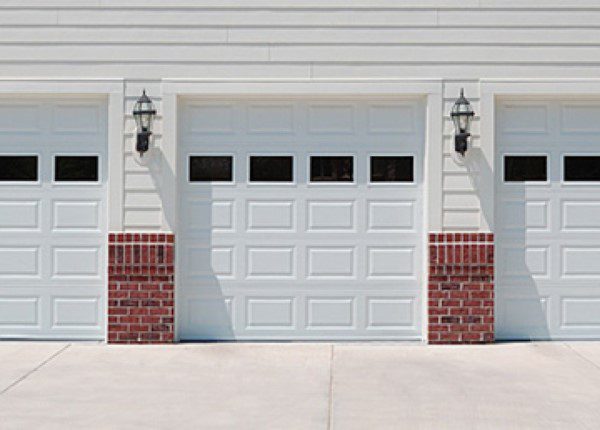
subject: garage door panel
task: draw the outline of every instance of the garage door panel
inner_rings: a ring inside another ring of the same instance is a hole
[[[579,183],[565,180],[563,168],[565,154],[574,155],[600,152],[600,133],[597,125],[587,123],[600,112],[600,104],[596,101],[547,101],[501,102],[498,110],[497,161],[498,194],[496,200],[498,237],[497,290],[498,294],[497,311],[498,315],[497,330],[499,339],[570,339],[600,337],[600,328],[593,319],[599,308],[595,305],[600,298],[600,271],[597,267],[600,256],[599,201],[600,183]],[[548,160],[547,183],[504,183],[503,178],[502,161],[504,156],[514,154],[545,154]],[[542,132],[544,122],[547,128]]]
[[[107,108],[104,100],[75,98],[49,99],[39,100],[32,99],[25,102],[0,99],[0,109],[6,114],[0,122],[8,118],[11,124],[0,124],[0,154],[37,155],[37,182],[33,184],[3,182],[0,187],[0,338],[102,339],[104,334],[105,289],[106,199]],[[83,152],[98,158],[97,181],[63,183],[55,179],[55,156],[81,156]]]
[[[4,246],[0,247],[0,278],[25,277],[41,277],[40,269],[41,267],[41,254],[40,247],[33,247],[12,245],[14,246]]]
[[[353,246],[327,246],[312,246],[307,248],[307,278],[319,279],[326,278],[355,278],[357,267],[357,249]]]
[[[384,232],[411,231],[415,231],[416,211],[416,202],[413,201],[367,200],[368,214],[367,219],[369,231]]]
[[[0,288],[0,315],[5,317],[0,319],[0,331],[3,337],[50,338],[63,339],[67,338],[78,339],[103,339],[103,332],[105,300],[99,285],[90,285],[80,282],[67,285],[63,283],[59,284],[49,284],[43,287],[32,287],[28,285],[13,282]]]
[[[357,128],[357,115],[356,108],[353,104],[326,102],[319,103],[310,103],[307,108],[308,110],[308,133],[312,135],[320,135],[324,134],[329,135],[342,134],[346,134],[350,135],[354,134]]]
[[[419,115],[414,105],[389,102],[390,103],[378,103],[369,105],[367,111],[367,123],[366,132],[370,134],[414,134],[418,133],[417,119]]]
[[[214,276],[220,278],[235,278],[236,274],[236,250],[234,246],[225,246],[213,247],[198,245],[190,245],[184,249],[186,260],[184,266],[184,272],[188,277],[207,276]]]
[[[521,339],[546,339],[550,337],[549,328],[550,323],[549,310],[549,298],[536,296],[534,297],[504,297],[498,297],[498,307],[499,311],[498,320],[498,336],[502,338]]]
[[[52,300],[53,308],[53,323],[52,328],[56,329],[65,328],[72,330],[93,328],[99,331],[103,319],[101,313],[101,297],[68,297],[55,296]]]
[[[567,102],[560,105],[560,132],[565,135],[574,134],[596,134],[600,133],[600,107],[594,103]]]
[[[246,205],[246,231],[250,232],[257,231],[284,231],[291,232],[295,230],[296,222],[296,208],[295,201],[291,200],[280,200],[275,198],[270,200],[247,200]]]
[[[53,201],[53,202],[53,229],[58,231],[63,230],[87,230],[100,231],[101,227],[100,223],[102,207],[100,200],[86,200],[72,201],[66,200]]]
[[[421,229],[421,156],[423,140],[423,107],[417,101],[259,100],[229,102],[188,100],[181,103],[182,117],[198,124],[182,124],[180,166],[187,166],[191,155],[229,153],[233,158],[234,183],[189,183],[185,177],[181,183],[182,240],[178,241],[182,298],[182,337],[194,339],[237,339],[418,338],[420,334],[420,314],[414,310],[420,306],[420,271],[423,235]],[[411,154],[414,159],[414,183],[369,183],[369,155]],[[278,155],[293,157],[293,183],[254,183],[249,181],[249,156]],[[353,182],[309,182],[311,156],[353,156]],[[213,124],[197,116],[206,112],[210,115],[226,115],[227,121]],[[373,294],[372,311],[367,305],[366,291]],[[374,315],[368,324],[369,311]]]
[[[415,313],[420,311],[418,305],[419,301],[416,297],[380,295],[376,293],[368,295],[345,295],[343,290],[333,296],[316,293],[312,295],[296,294],[292,296],[256,294],[251,291],[244,295],[199,298],[191,298],[187,303],[187,321],[181,335],[189,339],[203,339],[217,336],[221,339],[254,339],[258,337],[266,339],[288,339],[292,336],[301,339],[343,339],[351,335],[356,338],[368,339],[375,336],[385,339],[397,338],[399,332],[407,339],[419,339],[420,329],[415,324]]]
[[[522,198],[517,200],[504,200],[501,207],[499,208],[503,220],[502,227],[507,233],[514,232],[523,234],[527,231],[538,230],[548,230],[550,225],[549,202],[544,200],[531,200],[524,202]]]
[[[296,278],[296,256],[297,250],[295,246],[250,246],[245,249],[246,273],[246,278]]]
[[[186,320],[182,322],[182,331],[181,336],[190,339],[203,339],[213,337],[217,337],[221,339],[233,339],[233,327],[236,327],[238,323],[233,306],[234,297],[200,298],[190,297],[182,306]]]
[[[198,104],[192,103],[188,104],[184,110],[183,132],[187,134],[207,134],[212,137],[219,134],[235,134],[234,121],[236,114],[236,108],[234,104],[230,103],[213,103],[207,102]]]
[[[563,278],[586,278],[591,277],[596,278],[600,278],[600,266],[598,263],[600,260],[600,246],[591,247],[573,246],[569,246],[561,248],[561,274]]]
[[[526,276],[539,277],[549,277],[550,261],[551,251],[549,247],[523,246],[512,245],[508,246],[502,245],[499,250],[499,256],[503,262],[501,275],[504,277]]]
[[[20,231],[39,231],[41,227],[40,222],[41,215],[40,210],[40,200],[7,200],[0,201],[0,232],[19,230]]]
[[[105,124],[103,120],[104,116],[101,111],[102,107],[95,104],[74,103],[61,103],[54,106],[52,110],[52,125],[50,131],[54,134],[62,135],[77,134],[90,134],[93,138],[97,138],[97,134],[100,133]]]
[[[43,132],[42,125],[42,114],[40,105],[33,103],[21,103],[12,101],[10,102],[0,102],[0,134],[5,135],[40,134]]]
[[[29,329],[35,329],[40,327],[40,319],[39,298],[34,296],[12,297],[7,297],[0,294],[0,327],[10,328],[13,327],[26,327]]]
[[[190,221],[184,228],[191,233],[199,230],[217,233],[218,232],[233,231],[235,228],[235,201],[229,199],[209,200],[201,200],[193,199],[188,203],[187,208],[188,213],[186,218]]]
[[[392,330],[401,328],[403,329],[418,330],[415,326],[415,313],[419,311],[417,307],[417,302],[414,297],[395,297],[369,296],[366,299],[367,313],[367,330]]]
[[[574,200],[564,200],[561,202],[562,208],[562,221],[561,226],[563,231],[600,231],[600,200],[572,201]]]
[[[416,264],[417,258],[415,254],[416,249],[412,247],[401,246],[395,247],[374,247],[367,247],[368,268],[367,271],[367,279],[382,278],[388,279],[393,278],[411,278],[416,279],[416,275],[417,269]]]
[[[343,329],[352,329],[356,328],[356,304],[357,300],[353,297],[328,297],[307,297],[306,302],[306,323],[307,329],[324,329],[328,328]]]
[[[100,258],[101,252],[99,247],[64,247],[56,246],[52,247],[53,269],[52,276],[56,278],[70,277],[100,279]]]
[[[561,325],[565,328],[577,327],[582,329],[587,328],[592,330],[600,328],[600,298],[596,297],[562,297],[562,318]]]
[[[549,111],[551,107],[544,103],[508,102],[501,105],[500,110],[503,120],[499,127],[501,134],[513,134],[526,135],[532,133],[547,133],[549,128]]]
[[[296,297],[246,297],[245,304],[246,311],[245,328],[255,330],[265,329],[272,330],[288,330],[296,328],[295,305]]]
[[[307,224],[306,228],[308,232],[331,231],[356,231],[356,208],[357,204],[355,200],[344,200],[332,201],[328,199],[321,199],[319,200],[310,200],[306,202],[307,208]]]
[[[254,103],[248,107],[247,114],[247,129],[250,134],[271,135],[283,135],[295,133],[296,122],[295,120],[296,116],[294,112],[295,108],[294,104],[282,103],[273,103],[266,102],[262,103]]]
[[[200,295],[214,294],[215,290],[229,296],[237,291],[244,291],[271,292],[275,289],[281,289],[298,293],[305,291],[316,292],[324,292],[333,291],[337,294],[342,290],[350,291],[354,294],[360,294],[366,291],[389,291],[415,294],[414,279],[407,277],[395,279],[379,277],[366,280],[365,274],[355,279],[345,277],[323,278],[295,278],[253,277],[245,278],[243,275],[235,278],[225,277],[219,277],[211,275],[186,276],[182,281],[183,288],[186,288],[186,293]],[[239,282],[243,281],[242,287]]]

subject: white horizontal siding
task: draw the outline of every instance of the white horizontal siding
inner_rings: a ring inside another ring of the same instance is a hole
[[[122,77],[126,79],[125,110],[129,112],[142,89],[147,88],[161,113],[162,107],[160,79],[165,78],[232,78],[249,79],[302,78],[444,78],[443,110],[449,111],[462,86],[475,109],[479,113],[479,78],[564,78],[597,77],[600,64],[600,0],[268,0],[90,0],[5,0],[0,3],[0,77]],[[125,117],[123,221],[126,230],[156,230],[162,226],[162,178],[172,172],[165,171],[160,153],[162,146],[176,143],[162,141],[162,116],[157,117],[153,155],[140,164],[134,155],[134,120],[129,114]],[[479,124],[477,116],[473,128],[473,148],[464,164],[457,164],[453,157],[453,126],[447,115],[443,125],[443,224],[447,230],[476,230],[481,228],[479,173],[485,167],[479,157]]]
[[[4,0],[1,7],[66,7],[89,8],[105,7],[118,8],[130,8],[134,7],[170,9],[177,8],[246,9],[276,8],[295,9],[325,9],[329,8],[366,9],[388,8],[399,9],[408,9],[412,8],[421,9],[436,9],[459,8],[463,9],[476,8],[505,8],[522,9],[541,8],[580,9],[599,8],[597,0],[449,0],[402,0],[401,4],[398,0],[326,0],[304,0],[300,3],[296,0],[221,0],[217,3],[213,0],[174,0],[167,2],[160,0],[60,0]]]
[[[6,24],[0,27],[0,45],[18,44],[38,46],[67,45],[148,45],[152,46],[171,45],[233,44],[238,45],[268,44],[272,45],[352,45],[361,46],[373,44],[379,45],[440,46],[457,45],[478,46],[591,46],[600,45],[600,28],[553,28],[550,33],[547,28],[495,28],[491,32],[489,27],[466,28],[459,32],[453,28],[439,27],[413,28],[409,27],[391,28],[366,28],[356,27],[326,28],[295,27],[289,28],[259,27],[212,28],[204,27],[161,27],[155,28],[133,27],[111,27],[109,31],[104,27],[43,25],[27,26]]]
[[[134,62],[155,63],[169,63],[175,65],[179,63],[217,62],[238,63],[243,62],[330,63],[399,63],[410,64],[447,63],[454,64],[459,57],[466,63],[518,63],[537,64],[600,63],[600,46],[588,47],[554,47],[540,46],[536,47],[462,46],[445,47],[441,46],[414,47],[404,46],[384,46],[374,45],[370,47],[360,46],[288,46],[229,45],[221,46],[211,45],[193,46],[171,45],[108,46],[104,45],[50,45],[43,47],[21,44],[5,45],[0,46],[2,61],[30,63],[74,59],[78,62],[104,63],[109,62],[130,63]]]
[[[486,28],[465,28],[458,32],[453,28],[434,27],[420,28],[411,28],[404,28],[289,28],[232,28],[227,31],[228,42],[241,44],[250,43],[293,44],[351,44],[362,45],[369,44],[400,45],[404,44],[417,45],[451,45],[455,44],[468,45],[489,45],[494,46],[505,45],[551,45],[589,45],[600,44],[600,29],[557,28],[549,32],[544,28],[495,28],[493,32]],[[170,37],[181,36],[178,34]]]
[[[137,10],[125,9],[101,9],[93,10],[63,9],[58,10],[57,20],[59,25],[88,25],[111,26],[119,25],[142,26],[154,25],[159,26],[179,26],[183,25],[198,26],[301,26],[313,27],[320,26],[361,26],[418,25],[433,26],[437,25],[438,12],[431,10],[326,10],[317,11],[302,9],[240,10],[184,9],[176,10],[172,8],[159,10],[146,8]],[[19,23],[19,17],[15,17],[15,24]]]
[[[115,8],[148,7],[164,9],[184,8],[209,9],[251,9],[274,8],[297,9],[356,8],[361,9],[384,8],[398,8],[398,0],[372,0],[367,3],[363,0],[304,0],[300,3],[296,0],[255,0],[251,1],[241,0],[220,0],[216,2],[212,0],[178,0],[166,2],[162,0],[131,0],[127,1],[113,0],[58,0],[50,2],[54,7],[72,7],[85,8],[108,7]],[[401,9],[416,8],[440,8],[469,6],[476,8],[479,4],[479,0],[403,0]],[[7,7],[38,6],[46,6],[50,3],[45,0],[5,0],[2,5]]]

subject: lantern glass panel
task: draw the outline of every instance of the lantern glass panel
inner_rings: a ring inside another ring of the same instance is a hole
[[[144,90],[143,96],[135,103],[133,112],[138,130],[146,132],[152,132],[152,127],[153,119],[156,112],[154,105],[150,99],[146,95]]]
[[[473,114],[469,104],[463,103],[457,103],[453,108],[452,114],[452,118],[456,131],[462,133],[467,133],[470,131],[470,127]]]
[[[468,133],[470,132],[470,128],[471,116],[468,114],[463,114],[459,116],[459,120],[460,130],[463,132]]]
[[[147,131],[153,131],[151,130],[152,124],[152,119],[153,115],[151,114],[149,110],[145,110],[140,116],[140,123],[142,130]]]

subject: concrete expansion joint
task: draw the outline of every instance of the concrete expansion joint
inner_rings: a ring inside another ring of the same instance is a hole
[[[563,343],[566,347],[581,359],[600,371],[600,365],[599,365],[582,354],[574,348],[569,344],[567,343]]]
[[[330,430],[333,428],[333,399],[334,369],[334,363],[335,345],[331,343],[330,350],[330,357],[329,362],[330,366],[329,381],[328,406],[328,414],[327,429]]]
[[[0,391],[0,397],[6,393],[28,378],[28,377],[39,370],[52,361],[60,355],[69,348],[70,348],[72,344],[68,343],[60,349],[52,354],[35,367],[16,380],[5,388]]]

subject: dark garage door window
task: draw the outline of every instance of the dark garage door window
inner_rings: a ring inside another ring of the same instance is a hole
[[[250,156],[250,176],[249,180],[252,182],[293,182],[293,156]]]
[[[310,182],[353,182],[353,156],[310,156]]]
[[[521,155],[517,156],[504,156],[504,180],[507,182],[518,182],[541,181],[545,182],[547,179],[547,156],[534,156]]]
[[[0,157],[0,181],[5,182],[36,182],[38,179],[38,156],[5,155]]]
[[[97,182],[99,179],[98,156],[55,156],[55,171],[54,175],[55,181],[76,182]]]
[[[191,156],[189,160],[189,180],[192,182],[231,182],[233,179],[233,156]]]
[[[370,178],[371,182],[413,182],[414,178],[413,156],[372,156],[370,159]]]
[[[600,181],[600,156],[564,156],[564,180],[567,181],[581,182],[592,181]]]

